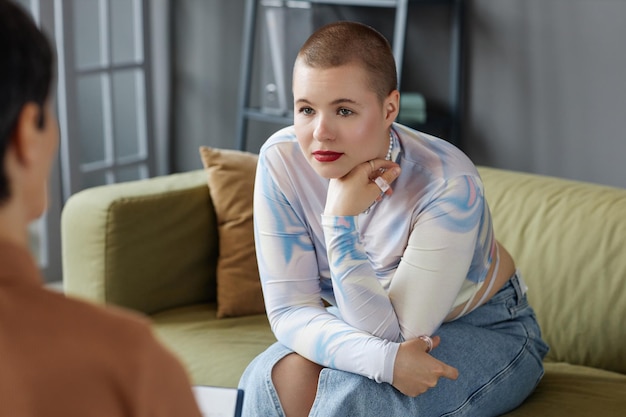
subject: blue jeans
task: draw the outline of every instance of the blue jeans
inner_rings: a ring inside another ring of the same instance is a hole
[[[459,375],[457,380],[440,379],[437,386],[414,398],[406,396],[387,383],[378,383],[365,377],[347,372],[326,368],[321,371],[318,383],[318,392],[309,416],[363,417],[378,416],[468,416],[475,417],[500,415],[517,407],[530,395],[543,375],[542,361],[549,348],[542,339],[534,313],[528,303],[518,272],[489,301],[469,314],[457,320],[443,324],[435,334],[441,336],[441,344],[430,353],[436,358],[458,369]],[[284,416],[279,400],[271,379],[272,368],[281,359],[292,351],[277,342],[252,361],[242,376],[239,386],[244,390],[243,416]]]

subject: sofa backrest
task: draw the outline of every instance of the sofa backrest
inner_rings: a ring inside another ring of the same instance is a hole
[[[626,374],[626,189],[622,189],[537,175],[480,167],[486,194],[493,216],[496,236],[512,254],[529,288],[529,300],[535,310],[545,338],[551,348],[547,359],[601,368]]]
[[[64,207],[62,215],[62,253],[65,290],[68,294],[98,302],[123,306],[149,314],[175,307],[216,301],[216,266],[218,254],[218,244],[216,218],[206,181],[206,174],[202,169],[190,172],[87,189],[72,196]]]

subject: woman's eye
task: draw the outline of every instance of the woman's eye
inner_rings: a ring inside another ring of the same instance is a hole
[[[299,112],[305,115],[309,115],[313,114],[313,109],[309,107],[304,107],[299,109]]]
[[[344,108],[340,108],[338,112],[339,115],[342,116],[348,116],[352,114],[353,112],[351,110]]]

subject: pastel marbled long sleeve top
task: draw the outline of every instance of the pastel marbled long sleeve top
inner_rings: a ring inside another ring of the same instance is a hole
[[[392,130],[393,158],[403,169],[393,185],[394,193],[357,216],[333,216],[323,215],[329,181],[318,176],[305,159],[291,127],[280,130],[265,143],[260,152],[255,183],[254,212],[256,250],[268,317],[277,339],[292,350],[321,365],[360,374],[381,382],[392,383],[395,358],[400,342],[425,334],[432,335],[454,308],[469,301],[482,284],[495,257],[495,246],[490,213],[484,197],[483,186],[475,166],[462,152],[445,141],[394,123]],[[334,307],[326,308],[324,301]]]

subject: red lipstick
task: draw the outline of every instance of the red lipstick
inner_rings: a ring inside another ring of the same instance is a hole
[[[313,155],[316,160],[320,162],[331,162],[335,161],[340,158],[343,154],[337,152],[327,151],[319,150],[321,151],[317,151],[313,152]]]

